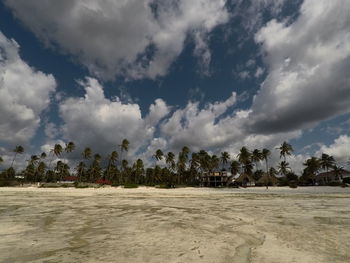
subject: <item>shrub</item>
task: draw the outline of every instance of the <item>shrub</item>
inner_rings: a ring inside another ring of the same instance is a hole
[[[86,184],[81,184],[77,183],[76,185],[75,183],[75,188],[87,188],[90,186]]]
[[[326,185],[328,186],[342,186],[343,183],[341,182],[331,182]]]
[[[124,188],[138,188],[139,185],[138,184],[126,183],[124,184]]]
[[[290,181],[289,183],[289,187],[292,188],[297,188],[298,186],[297,181]]]
[[[157,188],[166,189],[175,188],[175,185],[165,184],[162,184],[154,186]]]
[[[7,180],[0,180],[0,187],[4,187],[11,186],[11,182]]]
[[[350,177],[346,177],[348,178],[343,178],[343,183],[345,183],[350,184]]]

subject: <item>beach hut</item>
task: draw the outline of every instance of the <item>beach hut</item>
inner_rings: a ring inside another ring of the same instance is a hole
[[[266,173],[264,173],[264,175],[257,181],[257,185],[264,185],[262,186],[269,185],[276,185],[278,184],[278,180],[274,175],[270,175]]]
[[[255,181],[253,177],[245,173],[241,174],[235,181],[235,184],[245,187],[251,186],[255,186]]]

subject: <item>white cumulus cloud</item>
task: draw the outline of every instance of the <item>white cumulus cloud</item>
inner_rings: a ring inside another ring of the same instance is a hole
[[[335,139],[333,143],[328,146],[324,145],[321,146],[319,152],[318,150],[318,155],[320,155],[324,153],[331,155],[338,161],[346,163],[346,162],[350,160],[350,137],[347,135],[340,135],[339,137]]]
[[[21,59],[19,55],[19,45],[13,40],[8,39],[0,31],[0,111],[1,115],[0,122],[0,142],[12,144],[22,144],[27,143],[34,135],[40,123],[40,115],[48,106],[50,102],[50,94],[54,92],[56,87],[56,82],[53,76],[34,69]]]
[[[291,24],[274,20],[266,24],[256,35],[256,41],[262,44],[262,51],[266,54],[265,61],[269,68],[268,75],[257,94],[253,103],[249,126],[252,132],[261,133],[269,133],[294,130],[310,127],[318,122],[350,111],[350,78],[348,72],[350,64],[350,6],[347,0],[336,0],[332,1],[322,0],[305,0],[300,9],[300,16]]]
[[[64,122],[62,130],[65,139],[74,141],[80,149],[86,147],[90,147],[101,154],[105,154],[116,149],[124,138],[130,140],[130,152],[134,153],[147,144],[153,137],[157,123],[169,112],[168,107],[163,100],[158,99],[150,107],[149,113],[146,117],[142,118],[139,105],[134,103],[123,103],[117,98],[111,100],[105,97],[101,84],[95,78],[85,78],[87,79],[79,83],[84,86],[86,92],[85,96],[76,98],[71,97],[63,101],[60,105],[60,115]]]

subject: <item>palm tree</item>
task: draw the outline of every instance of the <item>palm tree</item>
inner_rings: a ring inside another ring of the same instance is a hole
[[[69,168],[68,164],[64,163],[63,161],[59,160],[57,163],[55,170],[56,170],[58,174],[58,178],[61,180],[63,180],[65,177],[70,175],[69,171],[70,167]]]
[[[175,162],[175,154],[172,152],[168,152],[166,156],[166,164],[167,164],[169,169],[172,171],[174,171],[176,165]]]
[[[137,159],[137,160],[134,165],[135,174],[134,183],[139,183],[140,179],[140,178],[144,173],[144,165],[142,160],[141,159]]]
[[[251,155],[252,155],[250,151],[245,147],[242,147],[237,157],[238,157],[238,161],[242,164],[244,172],[248,174],[252,174],[252,170]]]
[[[152,157],[154,157],[156,161],[158,161],[162,160],[164,156],[163,152],[159,149],[157,151],[156,149],[155,155]]]
[[[121,144],[119,146],[121,150],[120,158],[122,161],[122,156],[124,151],[126,151],[126,153],[129,149],[130,142],[126,139],[123,139]]]
[[[183,179],[184,178],[184,174],[186,170],[186,167],[188,159],[188,155],[190,151],[188,147],[186,146],[184,146],[178,156],[177,168],[177,172],[178,182],[179,184],[182,178]]]
[[[50,170],[51,168],[51,164],[53,160],[53,159],[55,155],[57,159],[61,154],[63,150],[62,146],[59,144],[55,144],[53,149],[50,151],[53,153],[52,156],[49,166]]]
[[[100,167],[101,158],[102,158],[100,154],[96,153],[94,156],[94,159],[90,167],[90,179],[95,180],[100,178],[101,172],[101,165]]]
[[[123,140],[120,146],[122,152],[123,151],[128,151],[130,142],[126,139],[123,139]]]
[[[279,173],[278,172],[274,167],[270,167],[269,172],[268,172],[271,177],[275,176]]]
[[[59,144],[55,144],[53,151],[54,155],[56,155],[56,157],[59,157],[63,151],[63,149],[61,145]]]
[[[251,158],[251,154],[249,150],[245,147],[242,147],[240,150],[239,154],[237,155],[238,159],[239,162],[243,164],[247,162],[250,162]]]
[[[74,142],[71,141],[67,143],[66,146],[65,150],[67,153],[71,153],[75,148],[75,146]]]
[[[333,171],[335,175],[335,178],[336,180],[343,179],[342,176],[343,172],[345,171],[344,168],[336,165],[333,166]]]
[[[124,171],[128,168],[128,161],[124,159],[122,161],[122,167]]]
[[[43,180],[45,173],[46,168],[47,168],[46,164],[42,161],[40,161],[37,167],[36,177],[35,181],[38,181],[38,177],[40,177],[40,180]]]
[[[115,151],[113,151],[108,157],[107,175],[108,180],[110,176],[109,172],[110,174],[110,169],[111,165],[114,165],[118,158],[118,153]]]
[[[262,157],[264,161],[265,159],[266,167],[266,172],[268,175],[269,170],[268,169],[268,159],[271,154],[270,150],[269,150],[265,148],[262,150]]]
[[[335,165],[335,161],[334,157],[327,154],[323,153],[320,160],[318,161],[320,161],[320,165],[322,168],[322,169],[326,170],[327,173],[330,167],[331,168]]]
[[[312,157],[308,159],[302,164],[307,167],[304,170],[303,175],[304,179],[305,177],[311,179],[313,184],[317,173],[321,166],[320,164],[320,160],[319,159],[315,157]]]
[[[320,162],[320,160],[315,157],[312,157],[308,159],[302,164],[307,167],[304,169],[307,169],[309,173],[313,174],[315,175],[320,168],[321,167]]]
[[[292,147],[292,146],[285,141],[281,144],[281,146],[276,149],[279,149],[280,151],[280,158],[284,157],[284,162],[286,162],[286,155],[292,155],[290,154],[294,151]]]
[[[74,142],[71,141],[67,143],[66,142],[65,151],[67,154],[73,152],[75,148],[75,146]]]
[[[220,160],[216,155],[212,155],[210,159],[210,171],[212,171],[218,168],[219,166]]]
[[[228,163],[230,159],[230,155],[229,153],[225,151],[226,152],[222,152],[221,155],[220,159],[223,166],[223,169],[225,169],[227,164]]]
[[[44,152],[42,152],[40,156],[40,160],[41,158],[42,160],[46,158],[47,156],[48,155]]]
[[[263,156],[261,151],[258,149],[254,149],[252,153],[251,158],[252,162],[254,162],[256,166],[256,171],[257,169],[257,165],[262,159],[263,161]]]
[[[12,168],[16,157],[18,153],[19,154],[23,154],[24,150],[24,149],[23,147],[19,145],[20,146],[16,146],[13,151],[15,154],[11,164],[11,167],[9,168]]]
[[[278,171],[279,173],[284,175],[285,176],[289,171],[290,173],[291,169],[289,166],[289,163],[285,161],[281,161],[278,166]]]
[[[188,155],[190,151],[189,147],[185,146],[183,147],[181,153],[182,151],[182,154],[187,156]]]
[[[198,153],[192,153],[190,163],[190,175],[193,183],[198,175],[198,169],[200,166],[200,157]],[[203,171],[202,172],[200,175],[202,175]]]
[[[238,160],[233,160],[231,163],[230,168],[232,175],[235,175],[240,172],[240,162],[236,161]]]
[[[90,159],[92,155],[92,151],[91,148],[87,147],[86,147],[83,152],[82,155],[85,160],[86,160]]]
[[[83,173],[84,175],[85,169],[85,163],[83,162],[79,162],[78,166],[75,168],[77,170],[78,176],[78,180],[80,183]]]
[[[37,155],[32,155],[29,161],[30,164],[36,165],[37,163],[40,159]]]
[[[39,160],[40,160],[38,156],[36,155],[31,155],[30,159],[26,161],[29,163],[23,172],[26,181],[32,181],[30,182],[36,181],[36,166]]]
[[[91,159],[92,155],[92,151],[91,148],[87,147],[83,150],[82,155],[83,159],[87,161],[87,160]],[[78,170],[81,172],[79,176],[81,179],[82,173],[85,170],[81,169]],[[81,164],[77,165],[81,167],[80,168],[83,166]]]

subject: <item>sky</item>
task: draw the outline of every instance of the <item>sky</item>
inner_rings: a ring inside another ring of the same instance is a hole
[[[75,142],[77,149],[70,157],[71,165],[75,165],[83,148],[88,147],[104,156],[116,149],[124,137],[130,141],[130,149],[125,157],[131,160],[142,158],[152,164],[151,157],[157,149],[176,152],[186,145],[193,151],[204,149],[215,155],[227,150],[234,158],[243,145],[251,149],[269,148],[273,152],[272,163],[279,160],[279,152],[275,149],[285,140],[295,148],[288,160],[294,170],[299,172],[306,158],[327,153],[334,156],[341,165],[345,166],[350,157],[350,5],[349,0],[226,0],[102,0],[72,0],[50,1],[2,0],[0,6],[0,153],[7,164],[12,158],[11,150],[17,145],[23,145],[27,153],[18,161],[17,166],[23,165],[30,154],[49,152],[55,143]]]

